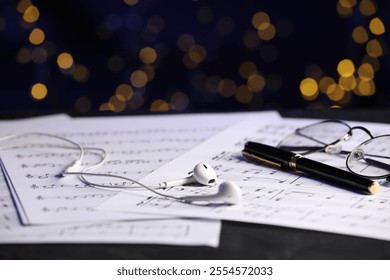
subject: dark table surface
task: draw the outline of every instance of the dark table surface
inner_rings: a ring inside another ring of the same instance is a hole
[[[219,248],[182,246],[156,245],[108,244],[23,244],[0,245],[0,259],[7,259],[390,259],[390,242],[365,238],[306,230],[266,225],[223,221]],[[390,123],[390,109],[347,110],[327,110],[319,111],[297,110],[286,110],[279,112],[285,117],[331,118],[335,119]],[[5,113],[0,113],[0,117],[9,119],[22,116],[21,114]],[[28,113],[29,117],[35,113]]]

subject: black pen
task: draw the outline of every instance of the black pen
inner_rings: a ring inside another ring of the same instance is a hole
[[[296,172],[300,172],[308,175],[315,179],[319,179],[336,185],[342,187],[371,194],[374,194],[379,191],[380,187],[379,183],[366,178],[332,166],[328,165],[303,157],[300,155],[271,146],[254,142],[247,142],[242,153],[245,156],[258,162],[267,164],[277,168]]]

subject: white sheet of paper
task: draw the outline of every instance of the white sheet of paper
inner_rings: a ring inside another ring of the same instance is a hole
[[[68,138],[85,146],[103,148],[107,151],[109,157],[105,165],[98,169],[98,173],[111,173],[138,179],[180,155],[231,124],[251,115],[247,113],[229,114],[205,114],[154,116],[93,118],[86,118],[60,122],[53,126],[42,127],[41,132],[52,133]],[[49,224],[73,222],[157,218],[162,216],[158,214],[148,215],[138,214],[130,215],[121,213],[97,212],[92,209],[117,192],[92,188],[80,182],[77,177],[56,178],[56,176],[71,162],[77,157],[79,151],[59,148],[48,148],[44,146],[13,149],[1,152],[1,158],[13,196],[24,224]],[[53,141],[44,137],[30,137],[26,139],[20,139],[21,142],[25,141],[42,144],[64,144],[57,140]],[[96,177],[89,180],[100,183],[123,186],[126,182],[109,178]],[[92,165],[99,161],[99,157],[94,155],[87,155],[83,163],[85,167]],[[280,118],[276,112],[262,113],[275,119]],[[140,188],[131,191],[138,192]]]
[[[211,207],[190,205],[144,193],[139,193],[135,196],[131,193],[124,191],[100,205],[97,209],[109,211],[138,211],[144,213],[164,213],[168,214],[179,213],[184,217],[203,217],[292,227],[360,236],[386,240],[390,240],[390,189],[389,182],[382,182],[381,192],[373,196],[359,194],[301,176],[249,162],[240,155],[246,141],[250,140],[275,145],[285,136],[289,134],[299,127],[316,122],[316,120],[285,119],[279,123],[275,122],[265,126],[254,117],[250,117],[242,122],[222,132],[142,179],[143,183],[150,184],[176,177],[178,172],[183,172],[200,159],[206,160],[217,169],[217,173],[220,181],[229,180],[235,181],[241,187],[243,194],[243,200],[241,204],[234,206]],[[184,187],[174,187],[166,191],[167,194],[177,196],[216,193],[216,188]],[[337,155],[327,155],[323,153],[318,153],[310,156],[315,159],[334,166],[345,168],[345,158]],[[390,133],[390,125],[369,123],[357,123],[366,127],[376,135]],[[346,150],[360,143],[363,139],[363,135],[356,131],[349,141],[342,143]]]
[[[19,221],[18,214],[15,208],[4,179],[3,174],[0,169],[0,243],[119,243],[165,244],[190,246],[203,245],[217,247],[219,243],[219,238],[221,226],[220,221],[199,219],[200,220],[170,219],[155,220],[108,222],[79,223],[60,225],[36,226],[22,226]],[[48,132],[55,131],[59,127],[72,127],[72,120],[66,115],[53,115],[48,116],[16,120],[4,121],[0,121],[0,126],[3,134],[18,133],[30,131],[44,131]],[[93,118],[88,121],[93,123]]]
[[[13,243],[116,243],[147,244],[158,244],[196,246],[206,245],[204,246],[218,247],[221,227],[221,222],[216,220],[172,219],[115,222],[76,224],[37,226],[24,226],[19,223],[17,213],[1,170],[0,171],[0,244]]]

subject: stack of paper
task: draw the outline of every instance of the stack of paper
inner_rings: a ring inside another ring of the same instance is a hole
[[[198,206],[164,198],[122,179],[88,176],[89,180],[98,184],[115,187],[132,187],[123,191],[94,188],[84,183],[76,176],[57,177],[62,170],[77,158],[79,151],[60,141],[41,136],[20,137],[11,141],[0,141],[0,147],[18,146],[0,151],[1,165],[4,175],[0,180],[0,243],[13,243],[49,242],[140,243],[218,246],[221,226],[220,219],[293,227],[390,240],[390,192],[385,181],[380,194],[369,196],[351,192],[302,176],[254,164],[243,159],[240,153],[246,141],[252,140],[275,145],[284,137],[298,128],[316,120],[281,119],[274,111],[253,113],[207,114],[185,115],[90,118],[73,119],[62,115],[15,121],[1,121],[2,136],[13,133],[40,132],[49,133],[69,139],[85,147],[104,149],[108,156],[104,166],[91,170],[103,174],[112,174],[138,180],[151,187],[155,187],[162,181],[185,177],[198,162],[207,162],[215,168],[220,182],[229,180],[237,183],[242,188],[243,202],[235,206]],[[178,186],[159,191],[172,196],[212,194],[218,190],[214,187]],[[312,155],[314,159],[345,169],[345,157],[319,153]],[[95,165],[101,160],[101,154],[93,150],[87,150],[81,169]],[[390,125],[358,123],[365,126],[377,135],[389,133]],[[362,139],[357,134],[346,144],[351,147],[360,143]]]
[[[118,193],[121,189],[112,191],[93,188],[83,183],[75,176],[61,178],[55,177],[78,156],[78,150],[63,147],[67,143],[41,136],[30,136],[1,142],[1,164],[5,176],[0,178],[0,214],[2,221],[0,228],[0,242],[5,243],[34,242],[84,242],[127,243],[154,243],[163,244],[219,246],[220,221],[205,219],[179,219],[174,215],[104,212],[93,210],[96,206]],[[109,156],[104,166],[95,171],[101,173],[119,174],[137,180],[175,158],[226,127],[242,119],[249,114],[214,114],[165,116],[89,118],[73,119],[63,115],[2,122],[2,135],[36,132],[49,133],[68,138],[86,147],[104,148]],[[123,182],[103,178],[91,178],[92,181],[114,186],[123,186]],[[93,165],[99,160],[96,155],[87,153],[83,166]],[[140,192],[140,188],[135,188],[134,193]],[[18,146],[11,149],[4,149],[10,146]],[[176,176],[185,176],[185,172]]]

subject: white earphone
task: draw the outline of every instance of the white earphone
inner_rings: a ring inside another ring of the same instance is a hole
[[[205,163],[199,163],[194,167],[193,171],[188,174],[192,174],[191,176],[184,178],[168,181],[160,183],[159,185],[164,188],[167,187],[175,186],[190,183],[197,182],[203,185],[207,185],[212,186],[216,184],[217,176],[213,168],[209,165]]]
[[[78,158],[66,166],[60,174],[56,175],[56,177],[64,177],[68,175],[76,175],[80,176],[80,180],[91,187],[109,189],[115,189],[132,188],[134,187],[123,186],[119,187],[107,186],[91,182],[84,177],[87,176],[95,176],[116,178],[132,182],[160,196],[187,203],[198,202],[209,202],[213,204],[217,203],[230,205],[237,204],[241,201],[242,195],[240,187],[232,182],[224,182],[220,185],[217,193],[209,195],[189,196],[176,197],[159,192],[152,188],[136,180],[123,176],[111,174],[92,173],[87,171],[100,166],[106,161],[107,157],[106,150],[99,148],[85,148],[75,142],[60,136],[44,133],[38,133],[34,132],[32,133],[15,134],[2,137],[0,137],[0,141],[13,139],[18,137],[32,135],[41,136],[45,136],[61,140],[71,144],[80,152]],[[205,163],[200,163],[195,166],[193,171],[189,173],[191,176],[184,178],[160,183],[160,188],[163,188],[195,182],[205,185],[213,186],[216,185],[217,177],[213,168],[209,165]],[[100,162],[93,166],[87,167],[80,171],[75,171],[73,170],[80,167],[84,154],[84,150],[95,150],[101,153],[102,158]],[[12,145],[5,147],[0,147],[0,149],[14,148],[19,146],[17,145]]]
[[[242,199],[242,193],[238,185],[233,182],[227,181],[219,185],[219,188],[217,193],[212,195],[196,196],[187,196],[181,197],[182,200],[190,202],[197,201],[219,202],[223,202],[225,204],[230,204],[232,205],[240,203]]]

